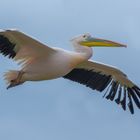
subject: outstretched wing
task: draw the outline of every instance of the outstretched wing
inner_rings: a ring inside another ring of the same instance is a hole
[[[63,77],[72,80],[78,82],[87,86],[88,87],[92,88],[93,90],[97,90],[101,92],[105,90],[105,94],[104,95],[107,99],[113,101],[114,99],[116,103],[121,105],[124,110],[126,110],[126,104],[127,104],[129,109],[132,114],[134,113],[134,109],[133,102],[134,101],[137,107],[140,109],[140,100],[139,102],[140,96],[140,88],[133,83],[133,82],[129,80],[125,74],[116,68],[99,63],[91,61],[87,61],[79,65],[69,73]]]
[[[4,56],[8,56],[9,58],[13,58],[14,60],[27,61],[36,58],[45,56],[49,56],[51,54],[55,52],[55,50],[54,50],[32,38],[19,31],[15,30],[0,30],[0,54],[1,52]]]

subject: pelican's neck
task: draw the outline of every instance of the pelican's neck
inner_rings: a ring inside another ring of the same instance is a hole
[[[74,46],[74,50],[79,53],[80,53],[80,55],[84,57],[84,58],[88,60],[90,57],[91,59],[91,57],[93,53],[92,48],[90,47],[82,46],[75,42],[72,42],[73,46]]]

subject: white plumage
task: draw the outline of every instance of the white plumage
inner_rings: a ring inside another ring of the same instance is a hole
[[[103,64],[89,60],[92,55],[92,48],[90,48],[94,46],[117,47],[126,47],[125,45],[114,42],[107,40],[92,38],[90,34],[86,34],[73,38],[71,41],[75,49],[75,52],[68,51],[58,48],[51,48],[45,45],[17,30],[2,30],[0,33],[0,51],[3,55],[8,56],[21,64],[21,71],[11,70],[5,74],[5,78],[9,84],[8,87],[9,88],[22,84],[27,81],[34,81],[47,80],[62,77],[78,82],[87,86],[93,89],[95,89],[101,92],[107,89],[107,92],[105,95],[107,99],[114,100],[115,98],[116,103],[121,105],[124,110],[126,110],[126,104],[128,101],[128,106],[132,114],[134,113],[133,100],[139,109],[140,107],[140,100],[139,102],[140,95],[140,91],[139,87],[135,85],[132,81],[130,81],[124,73],[114,67]],[[126,94],[128,97],[127,99]]]

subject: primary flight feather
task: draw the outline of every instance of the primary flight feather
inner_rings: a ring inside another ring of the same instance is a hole
[[[130,80],[128,78],[123,72],[116,68],[108,65],[99,63],[88,59],[90,59],[92,55],[92,47],[98,47],[102,46],[107,47],[126,47],[126,45],[107,40],[102,39],[94,38],[89,34],[84,34],[76,37],[71,40],[73,46],[75,50],[74,52],[68,51],[58,48],[51,48],[30,37],[23,33],[19,31],[15,30],[0,30],[0,51],[3,55],[13,59],[13,60],[18,61],[21,65],[21,71],[13,70],[7,72],[4,76],[7,81],[8,85],[7,89],[18,85],[22,84],[27,81],[37,81],[53,79],[61,77],[83,84],[92,89],[101,92],[105,91],[104,95],[107,99],[113,101],[114,99],[116,103],[122,106],[123,109],[126,110],[126,104],[133,115],[134,112],[134,102],[139,109],[140,107],[140,88],[136,85]]]

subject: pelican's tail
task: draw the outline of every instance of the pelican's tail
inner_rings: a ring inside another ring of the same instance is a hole
[[[16,79],[18,77],[19,71],[13,70],[11,70],[7,72],[4,74],[4,79],[5,79],[7,84],[10,84],[12,80]]]

